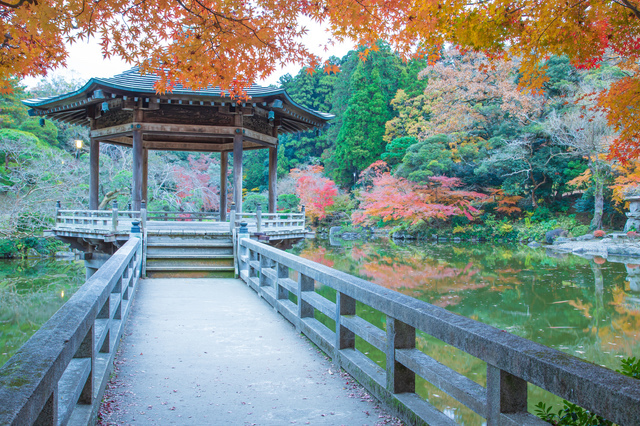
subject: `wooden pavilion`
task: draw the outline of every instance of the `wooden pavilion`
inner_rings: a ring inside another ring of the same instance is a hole
[[[97,210],[99,201],[99,143],[107,143],[131,147],[133,151],[132,210],[140,210],[142,200],[147,200],[147,159],[149,150],[221,152],[220,220],[226,220],[226,181],[229,151],[233,153],[234,201],[238,212],[242,212],[242,156],[244,150],[269,149],[269,213],[275,213],[277,197],[276,190],[278,134],[302,132],[325,127],[332,115],[312,110],[294,102],[283,89],[253,85],[246,91],[250,99],[239,103],[215,88],[188,90],[179,85],[170,93],[159,95],[153,88],[158,76],[141,74],[136,67],[110,78],[91,78],[81,89],[59,96],[23,101],[30,109],[29,115],[90,127],[90,210]]]

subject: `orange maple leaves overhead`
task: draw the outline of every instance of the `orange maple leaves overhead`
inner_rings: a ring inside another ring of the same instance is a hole
[[[333,38],[327,42],[348,40],[374,50],[377,40],[385,40],[404,57],[420,56],[434,59],[440,47],[447,43],[474,50],[481,50],[495,59],[508,55],[520,58],[521,83],[534,91],[540,89],[546,78],[540,65],[548,55],[566,55],[579,67],[593,67],[606,56],[628,72],[628,76],[602,94],[600,105],[609,111],[609,121],[620,133],[613,153],[624,158],[640,154],[640,137],[637,128],[640,105],[640,78],[638,64],[640,57],[640,3],[636,0],[522,0],[492,0],[470,3],[465,0],[451,0],[445,3],[434,0],[401,1],[397,0],[252,0],[176,0],[116,0],[87,2],[83,0],[0,0],[0,28],[3,39],[0,45],[0,82],[6,82],[10,76],[40,75],[64,63],[67,53],[63,42],[76,42],[90,36],[99,37],[104,56],[118,55],[147,72],[160,72],[159,91],[170,90],[177,82],[190,89],[213,85],[235,94],[242,94],[242,88],[274,72],[280,65],[294,63],[315,68],[321,61],[301,41],[308,31],[300,22],[301,17],[324,24]]]

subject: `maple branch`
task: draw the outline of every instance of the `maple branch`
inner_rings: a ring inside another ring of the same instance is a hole
[[[553,18],[537,37],[535,44],[537,46],[539,46],[540,42],[540,38],[544,35],[551,26],[553,24],[564,15],[564,13],[568,11],[570,9],[572,9],[585,2],[587,0],[579,0],[578,2],[565,8],[563,12]],[[621,0],[624,1],[626,0]]]
[[[635,5],[630,2],[632,1],[626,0],[611,0],[615,3],[625,8],[629,8],[632,12],[636,17],[636,18],[640,19],[640,9]]]
[[[0,5],[11,8],[18,8],[24,4],[25,3],[33,4],[34,0],[20,0],[16,3],[14,4],[5,2],[1,0],[0,1]]]
[[[248,19],[238,18],[233,18],[222,14],[213,10],[204,4],[199,0],[194,1],[203,9],[209,12],[214,17],[216,24],[215,26],[219,32],[228,32],[223,30],[219,20],[222,19],[239,24],[251,32],[255,38],[257,40],[265,46],[275,50],[276,47],[265,41],[259,36],[256,29],[246,23]],[[182,0],[178,0],[178,4],[188,12],[197,17],[206,20],[202,15],[186,5]]]

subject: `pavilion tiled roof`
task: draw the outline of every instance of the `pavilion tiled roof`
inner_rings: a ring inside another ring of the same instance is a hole
[[[213,99],[230,102],[231,98],[217,87],[210,87],[198,90],[187,89],[180,85],[176,85],[171,92],[163,95],[157,95],[154,85],[159,77],[154,74],[142,75],[136,66],[122,73],[109,78],[92,78],[82,87],[66,94],[43,98],[24,100],[24,104],[32,108],[31,115],[46,116],[52,119],[64,121],[71,121],[66,119],[69,115],[56,114],[56,110],[63,110],[67,112],[74,109],[69,105],[77,104],[78,108],[88,103],[94,103],[98,100],[92,98],[94,91],[99,89],[137,96],[160,97],[189,100],[208,101]],[[295,116],[300,113],[309,116],[322,124],[335,117],[334,115],[314,110],[301,105],[294,101],[283,88],[267,87],[254,84],[245,91],[250,98],[246,103],[261,102],[266,99],[282,99],[291,115]]]

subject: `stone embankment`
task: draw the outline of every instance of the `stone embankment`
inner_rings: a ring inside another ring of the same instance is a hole
[[[594,238],[591,234],[576,238],[558,237],[553,244],[547,247],[551,250],[576,254],[584,257],[599,256],[606,259],[622,257],[630,258],[629,261],[636,257],[640,262],[640,240],[636,237],[630,238],[625,234],[612,233],[603,238]]]

